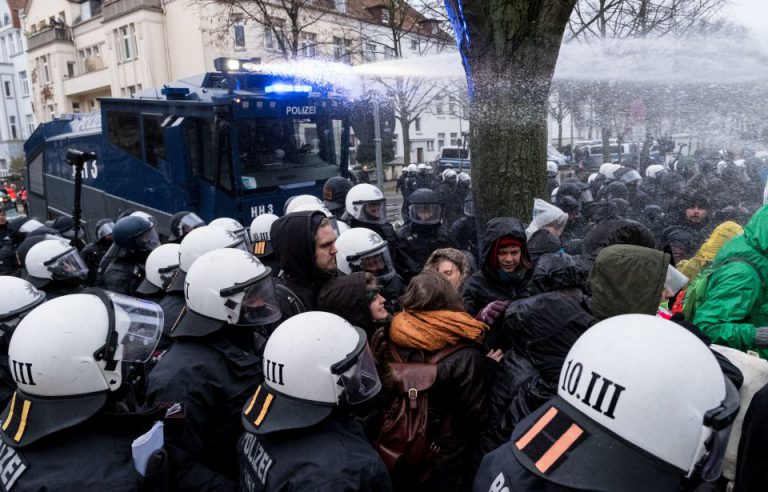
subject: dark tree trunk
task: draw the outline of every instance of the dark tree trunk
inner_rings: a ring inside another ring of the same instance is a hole
[[[528,223],[535,197],[545,198],[548,94],[564,31],[576,0],[445,0],[458,40],[470,89],[470,111],[473,193],[478,222],[481,227],[491,218],[501,216],[515,216]]]
[[[411,158],[410,154],[411,148],[411,141],[409,133],[410,127],[410,121],[407,117],[403,118],[398,118],[401,124],[402,131],[403,145],[403,166],[406,167],[411,163]]]

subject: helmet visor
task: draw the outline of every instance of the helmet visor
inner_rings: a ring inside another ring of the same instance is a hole
[[[638,185],[642,183],[642,178],[638,171],[633,169],[624,173],[621,177],[620,181],[625,184],[634,183],[632,182],[637,182]]]
[[[474,217],[475,215],[474,203],[473,199],[470,197],[465,200],[464,205],[464,214],[468,217]]]
[[[382,248],[359,256],[359,266],[360,270],[371,273],[380,281],[387,281],[393,277],[396,273],[393,262],[390,255],[388,247],[386,245]]]
[[[164,318],[162,307],[155,303],[107,291],[106,293],[112,302],[115,316],[115,331],[117,335],[117,346],[115,352],[114,360],[142,363],[148,361],[159,342],[162,331]]]
[[[141,235],[136,241],[139,250],[144,251],[151,251],[161,245],[160,241],[159,236],[157,232],[154,227],[152,227]]]
[[[381,383],[377,373],[374,360],[366,343],[353,366],[341,374],[341,379],[340,383],[343,387],[346,401],[351,405],[362,403],[369,400],[378,394],[381,388]]]
[[[440,223],[441,219],[441,207],[439,203],[417,203],[409,205],[409,215],[412,222],[416,224],[432,225]]]
[[[114,222],[110,221],[101,225],[96,232],[97,239],[101,239],[112,234],[114,227]]]
[[[174,265],[171,265],[157,269],[161,283],[161,287],[164,292],[167,289],[179,269],[179,265],[178,264]]]
[[[386,206],[386,200],[382,198],[383,199],[362,202],[360,213],[358,219],[362,222],[374,224],[382,224],[387,221]]]
[[[268,274],[246,289],[241,305],[241,310],[238,325],[259,326],[269,324],[278,321],[281,315],[273,285],[271,275]]]
[[[46,267],[52,274],[52,279],[85,279],[88,272],[88,269],[80,255],[75,248],[72,248],[44,263]]]
[[[196,213],[190,212],[182,217],[180,221],[178,226],[180,235],[183,236],[191,231],[206,224]]]

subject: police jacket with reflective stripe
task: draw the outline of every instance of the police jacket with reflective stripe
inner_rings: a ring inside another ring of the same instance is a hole
[[[246,491],[310,490],[318,492],[390,492],[392,488],[386,468],[378,455],[366,438],[360,424],[343,414],[329,418],[317,425],[306,429],[278,432],[259,436],[249,433],[244,433],[237,444],[241,468],[241,490]]]

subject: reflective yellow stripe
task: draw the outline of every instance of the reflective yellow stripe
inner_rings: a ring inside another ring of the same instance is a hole
[[[250,413],[252,409],[259,394],[261,387],[261,385],[259,385],[246,410],[245,411],[246,415]]]
[[[27,419],[31,405],[31,401],[25,400],[23,404],[21,419],[18,430],[15,435],[14,438],[15,441],[18,442],[20,441],[24,433],[27,421]]]
[[[9,426],[13,416],[15,404],[16,396],[16,392],[14,392],[12,398],[8,415],[5,422],[3,423],[2,428],[4,432],[8,427]]]
[[[273,394],[267,394],[265,401],[260,413],[254,423],[257,426],[259,426],[265,417],[273,399]]]

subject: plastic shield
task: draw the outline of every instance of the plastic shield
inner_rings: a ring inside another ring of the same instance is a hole
[[[359,266],[360,270],[373,274],[377,280],[384,282],[394,277],[396,272],[387,245],[382,248],[360,256],[359,261]]]
[[[271,275],[267,276],[259,280],[246,290],[241,305],[241,310],[238,325],[255,326],[265,325],[280,320],[281,314],[272,282]]]
[[[382,200],[367,201],[362,204],[362,209],[359,220],[369,223],[376,224],[384,224],[387,220],[387,215],[385,199],[380,199]]]
[[[84,261],[75,248],[71,248],[60,255],[51,259],[45,263],[46,268],[52,273],[52,278],[56,279],[85,278],[88,272],[88,268],[85,264]]]
[[[117,347],[115,353],[114,360],[139,363],[148,361],[159,342],[162,331],[164,319],[162,308],[156,303],[107,291],[107,294],[112,302],[115,316],[115,331],[117,335]]]
[[[418,203],[409,205],[409,215],[412,222],[416,224],[421,224],[428,225],[440,223],[441,217],[441,205],[438,203]]]
[[[341,375],[341,383],[344,388],[344,394],[348,403],[352,405],[359,404],[371,399],[378,394],[381,388],[381,382],[377,373],[374,360],[367,345],[360,353],[359,358],[355,364]]]

